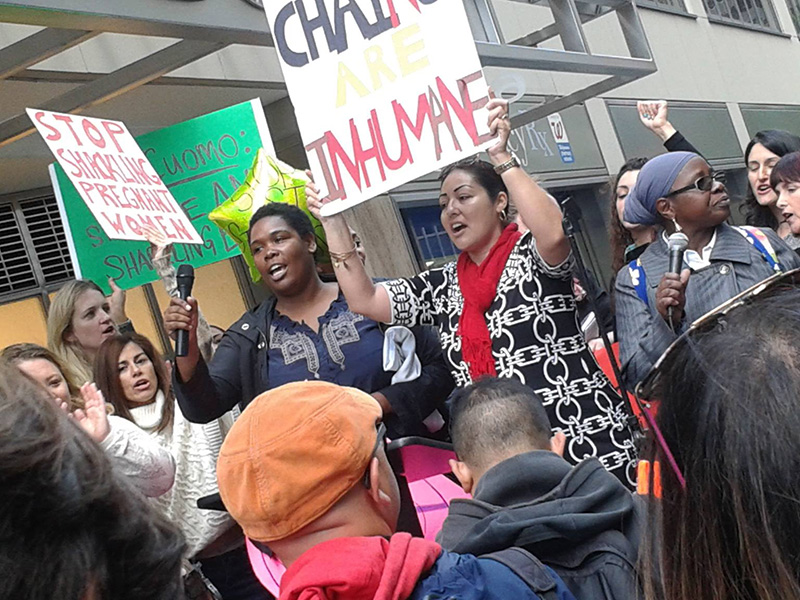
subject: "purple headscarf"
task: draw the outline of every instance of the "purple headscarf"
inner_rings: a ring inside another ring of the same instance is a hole
[[[660,155],[648,161],[641,170],[634,186],[625,200],[624,219],[628,223],[648,226],[657,224],[661,220],[656,208],[657,199],[664,197],[668,194],[680,172],[689,161],[694,158],[702,158],[697,154],[689,152],[678,151]]]

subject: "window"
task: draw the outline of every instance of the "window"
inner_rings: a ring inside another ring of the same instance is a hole
[[[423,268],[439,266],[453,259],[458,253],[440,222],[440,210],[437,204],[407,208],[401,207],[401,213]]]
[[[27,226],[36,256],[41,267],[44,283],[51,284],[71,279],[74,275],[69,254],[69,250],[63,226],[55,198],[50,197],[35,199],[20,202],[21,211]]]
[[[1,205],[0,210],[0,294],[34,288],[37,284],[33,269],[19,225],[16,219],[15,212],[11,205]]]
[[[58,284],[74,277],[66,237],[55,199],[51,196],[33,196],[0,204],[0,301],[46,293]]]
[[[800,0],[788,0],[788,5],[791,16],[796,32],[800,35]]]
[[[637,5],[648,8],[664,9],[670,12],[675,12],[686,13],[688,12],[684,4],[683,0],[637,0]]]
[[[747,25],[762,29],[774,31],[781,31],[774,10],[769,0],[703,0],[711,21],[716,20],[722,22]]]

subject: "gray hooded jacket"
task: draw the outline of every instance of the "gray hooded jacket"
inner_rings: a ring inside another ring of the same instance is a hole
[[[524,548],[558,573],[577,598],[605,599],[616,598],[629,600],[639,596],[639,584],[635,569],[644,517],[644,505],[595,459],[587,459],[574,467],[550,451],[534,451],[510,458],[489,469],[479,481],[472,500],[454,499],[437,541],[446,549],[459,553],[480,555],[511,547]]]

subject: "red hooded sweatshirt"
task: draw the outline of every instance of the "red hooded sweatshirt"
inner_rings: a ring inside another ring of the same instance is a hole
[[[303,554],[286,572],[282,578],[280,600],[404,600],[410,596],[420,578],[432,568],[442,551],[438,544],[403,533],[396,533],[390,540],[380,537],[337,538],[317,545]]]

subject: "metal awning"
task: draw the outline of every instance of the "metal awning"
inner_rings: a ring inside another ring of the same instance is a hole
[[[44,28],[0,49],[0,81],[35,82],[59,80],[60,74],[31,67],[91,40],[103,32],[172,39],[170,44],[108,73],[71,73],[69,89],[37,103],[37,107],[60,112],[79,112],[108,101],[146,84],[170,82],[194,87],[199,84],[266,89],[285,95],[282,77],[276,69],[256,80],[242,79],[183,78],[168,76],[175,70],[236,45],[273,47],[263,9],[253,5],[259,0],[136,0],[0,0],[0,21]],[[565,92],[549,96],[544,103],[514,117],[511,124],[518,127],[657,71],[634,1],[630,0],[517,0],[521,11],[535,7],[537,18],[525,19],[530,31],[506,41],[492,0],[464,0],[482,64],[489,68],[567,73],[587,76],[587,82]],[[592,53],[584,25],[598,19],[617,18],[627,55],[615,56]],[[0,149],[32,133],[33,127],[22,109],[14,114],[0,116]]]

